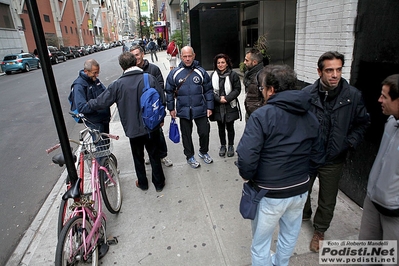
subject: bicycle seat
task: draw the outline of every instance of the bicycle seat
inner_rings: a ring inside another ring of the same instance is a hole
[[[61,154],[54,155],[52,158],[52,162],[59,165],[61,167],[65,164],[65,160],[63,154],[64,153],[59,153]],[[74,153],[73,158],[74,162],[78,161],[77,160],[77,157]]]
[[[64,194],[62,197],[63,200],[66,200],[70,198],[76,198],[80,196],[80,188],[81,178],[78,178],[74,185],[69,188]]]

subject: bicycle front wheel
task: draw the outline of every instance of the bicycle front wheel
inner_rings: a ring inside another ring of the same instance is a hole
[[[75,216],[68,221],[65,225],[60,234],[57,245],[56,251],[55,264],[56,266],[77,265],[87,265],[98,266],[98,252],[97,243],[95,243],[95,239],[93,237],[87,245],[93,247],[90,254],[86,254],[84,243],[85,239],[90,233],[92,229],[92,226],[88,220],[83,228],[83,218],[80,216]]]
[[[115,214],[119,212],[121,208],[122,202],[122,195],[120,182],[119,178],[119,174],[114,160],[106,157],[101,160],[101,166],[104,166],[108,171],[111,178],[108,177],[105,171],[100,171],[99,175],[100,179],[101,192],[104,203],[109,212]]]

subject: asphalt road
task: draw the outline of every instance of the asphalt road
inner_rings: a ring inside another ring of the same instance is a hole
[[[45,150],[58,142],[58,137],[41,69],[23,73],[18,73],[0,76],[0,108],[1,112],[0,119],[0,205],[0,240],[2,244],[0,251],[0,264],[7,261],[58,179],[63,169],[51,162],[52,155],[47,155]],[[84,61],[90,58],[96,59],[100,64],[100,80],[107,86],[123,72],[119,66],[117,58],[121,51],[120,46],[112,49],[96,53],[83,57],[66,61],[52,66],[54,75],[68,133],[70,137],[76,137],[81,127],[68,115],[69,105],[67,98],[70,91],[70,86],[78,74],[79,70],[83,68]]]

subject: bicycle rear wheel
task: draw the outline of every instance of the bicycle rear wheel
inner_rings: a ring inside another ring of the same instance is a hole
[[[122,195],[121,188],[118,171],[113,159],[106,157],[102,159],[101,164],[103,166],[107,169],[112,179],[113,180],[109,179],[105,171],[100,171],[99,175],[100,181],[100,188],[103,200],[105,205],[109,212],[115,214],[119,212],[121,208],[122,202]]]
[[[94,248],[91,253],[86,260],[84,259],[85,251],[83,244],[86,236],[89,235],[92,229],[92,225],[87,220],[83,229],[83,218],[80,216],[75,216],[67,222],[62,230],[57,244],[55,260],[55,266],[78,265],[88,265],[97,266],[99,257],[98,256],[98,249],[95,242],[94,238],[91,239],[90,245]]]

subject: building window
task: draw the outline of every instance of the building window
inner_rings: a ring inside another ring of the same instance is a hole
[[[45,22],[50,22],[50,17],[47,15],[43,15],[43,18]]]
[[[64,26],[66,34],[68,33],[68,31],[67,26]]]
[[[70,29],[71,34],[73,34],[73,30],[71,26]]]
[[[0,19],[0,28],[4,28],[15,29],[14,24],[12,19],[9,5],[4,4],[0,3],[0,14],[2,15],[2,19]]]
[[[78,31],[76,27],[75,26],[75,31],[77,35],[78,33]]]
[[[25,29],[25,24],[23,19],[21,19],[21,21],[22,29],[25,30],[26,28]]]

